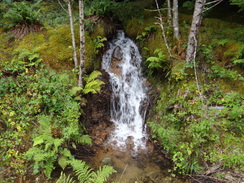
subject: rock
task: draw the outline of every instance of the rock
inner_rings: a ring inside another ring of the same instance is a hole
[[[118,45],[114,50],[112,56],[114,58],[119,61],[121,61],[123,58],[123,54],[122,50]]]
[[[129,149],[133,149],[134,147],[134,141],[132,140],[134,140],[133,136],[128,136],[126,140],[126,147]]]
[[[102,161],[103,164],[108,165],[112,165],[112,159],[109,157],[105,157]]]

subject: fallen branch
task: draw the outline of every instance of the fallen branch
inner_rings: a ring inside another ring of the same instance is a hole
[[[207,179],[208,181],[210,178],[211,182],[223,183],[228,182],[229,182],[229,181],[222,179],[216,178],[211,176],[203,175],[190,175],[188,176],[199,183],[205,183]],[[199,180],[199,179],[203,179],[204,180]]]

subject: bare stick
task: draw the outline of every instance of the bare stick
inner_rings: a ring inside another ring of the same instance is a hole
[[[120,183],[121,178],[122,178],[125,171],[128,165],[128,162],[125,167],[119,180]]]
[[[158,18],[160,23],[155,23],[159,25],[160,25],[162,32],[165,44],[167,48],[168,52],[171,58],[172,56],[172,55],[170,51],[170,49],[168,45],[165,33],[163,23],[161,12],[160,13],[159,6],[157,0],[155,0],[155,1],[160,18],[159,16]]]

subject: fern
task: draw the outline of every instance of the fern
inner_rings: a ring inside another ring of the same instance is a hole
[[[90,145],[92,145],[92,139],[88,136],[90,135],[83,135],[75,141],[78,143]]]
[[[111,174],[116,172],[117,171],[113,169],[113,167],[107,165],[103,165],[105,166],[99,168],[96,172],[93,172],[91,179],[90,177],[91,182],[98,183],[102,183],[106,181],[107,179]]]
[[[32,4],[26,1],[21,1],[23,2],[14,2],[10,4],[9,3],[10,7],[8,10],[4,15],[5,21],[8,22],[8,28],[10,28],[19,25],[24,24],[28,25],[32,25],[38,23],[38,17],[40,13],[40,9],[37,9],[40,2],[39,0],[36,4]]]
[[[85,94],[92,93],[94,94],[100,91],[101,89],[101,85],[105,83],[104,82],[99,80],[93,80],[89,82],[85,85],[85,86],[83,90],[84,95]]]
[[[57,183],[75,183],[75,182],[72,177],[69,176],[71,175],[66,176],[62,171],[59,178],[56,182]]]
[[[102,167],[101,167],[96,171],[95,171],[89,167],[86,163],[80,160],[77,160],[73,159],[75,160],[70,160],[69,162],[75,172],[76,175],[80,183],[104,183],[111,174],[116,172],[113,168],[113,167],[106,165]],[[73,183],[73,177],[72,179],[69,175],[68,177],[62,173],[61,174],[59,178],[56,183],[69,183],[69,181],[72,183]]]
[[[154,54],[157,56],[154,56],[147,58],[146,62],[150,63],[148,65],[149,70],[150,69],[159,68],[162,68],[162,63],[167,61],[165,56],[163,55],[161,50],[160,49],[156,49],[154,52]]]
[[[95,79],[99,76],[103,74],[102,73],[98,71],[93,71],[89,76],[84,78],[84,79],[86,82],[87,83],[88,83]]]
[[[77,93],[81,91],[82,89],[82,87],[73,87],[70,91],[70,95],[74,96],[78,94]]]
[[[89,178],[92,176],[91,171],[92,171],[88,165],[84,162],[79,160],[72,160],[71,163],[71,165],[75,172],[78,177],[78,180],[81,182],[88,182]]]

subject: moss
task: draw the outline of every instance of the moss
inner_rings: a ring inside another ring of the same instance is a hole
[[[133,19],[129,20],[125,27],[125,31],[129,37],[131,37],[135,38],[139,35],[143,33],[141,32],[145,32],[145,28],[156,24],[153,23],[155,23],[155,19],[153,18],[144,19],[144,20],[137,18],[131,18]]]
[[[25,49],[27,49],[32,50],[34,46],[35,47],[40,47],[40,49],[44,49],[47,45],[47,42],[45,38],[44,39],[44,34],[42,33],[33,33],[31,34],[30,34],[24,37],[18,44],[18,48]]]
[[[11,60],[13,56],[12,51],[13,53],[14,47],[14,43],[10,43],[10,42],[9,38],[12,36],[7,33],[5,33],[0,30],[0,65]]]
[[[243,91],[244,86],[243,82],[234,80],[229,81],[231,80],[228,79],[221,79],[216,81],[218,86],[220,86],[220,88],[224,91],[222,92],[227,93],[236,92],[241,94],[244,95],[244,89]]]
[[[91,35],[91,39],[96,39],[98,35],[99,36],[104,37],[106,36],[104,28],[101,24],[96,24],[95,26],[95,30],[94,31]]]
[[[242,44],[235,41],[231,41],[227,40],[226,39],[227,42],[223,44],[221,44],[221,39],[216,42],[218,43],[214,50],[214,60],[222,62],[222,65],[225,66],[228,64],[230,64],[233,59],[238,55],[238,52]],[[222,40],[222,41],[226,41],[224,40]]]
[[[163,54],[168,55],[168,53],[167,48],[163,39],[162,34],[160,29],[158,29],[152,37],[151,35],[151,39],[148,40],[147,48],[149,49],[149,54],[152,55],[153,55],[155,49],[161,49]]]
[[[86,39],[85,46],[85,64],[84,66],[85,70],[89,72],[89,71],[93,70],[94,66],[95,52],[94,48],[94,44],[91,37],[90,37],[87,32],[85,35]]]

